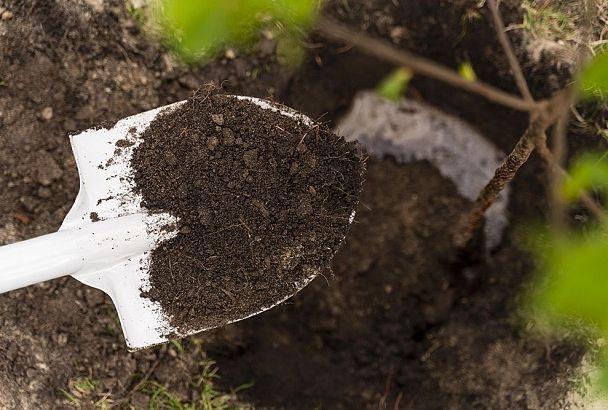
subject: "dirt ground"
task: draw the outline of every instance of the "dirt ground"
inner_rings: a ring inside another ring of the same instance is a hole
[[[220,386],[227,390],[252,382],[253,386],[238,393],[239,400],[261,408],[567,408],[568,391],[576,386],[583,349],[571,343],[530,338],[515,310],[517,294],[531,271],[530,259],[512,243],[512,229],[493,255],[455,264],[447,238],[454,221],[468,204],[427,162],[399,165],[390,159],[371,159],[356,223],[329,271],[284,305],[243,322],[177,343],[132,353],[126,351],[116,314],[108,297],[68,277],[0,295],[0,408],[15,409],[93,407],[105,404],[125,408],[146,408],[151,402],[147,383],[155,382],[183,401],[197,400],[201,389],[194,385],[211,359],[217,361]],[[67,134],[187,97],[204,82],[217,81],[229,92],[272,98],[330,123],[345,111],[356,90],[373,87],[390,67],[339,45],[330,45],[313,36],[307,60],[294,71],[280,65],[273,45],[264,40],[253,55],[222,58],[203,67],[187,69],[176,64],[166,51],[144,35],[122,1],[0,0],[3,11],[0,27],[0,245],[57,230],[78,190],[78,178]],[[475,9],[476,1],[381,0],[335,1],[328,3],[327,13],[349,24],[451,66],[469,59],[479,77],[500,87],[515,90],[485,14],[473,21],[462,18]],[[415,79],[407,95],[433,104],[470,122],[504,150],[509,150],[525,125],[525,117],[428,80]],[[534,157],[514,182],[510,210],[513,226],[545,216],[542,168]],[[532,66],[521,50],[536,95],[546,95],[568,76],[550,60]],[[516,0],[505,2],[509,22],[521,19]],[[88,389],[77,382],[91,380]]]

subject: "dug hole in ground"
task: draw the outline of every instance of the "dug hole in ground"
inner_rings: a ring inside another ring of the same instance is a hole
[[[470,204],[470,192],[433,163],[433,152],[402,152],[404,144],[378,131],[384,128],[376,123],[369,136],[370,156],[356,221],[332,264],[333,276],[327,272],[286,304],[246,321],[168,345],[131,353],[126,351],[113,305],[104,294],[70,279],[60,279],[0,296],[0,407],[26,409],[108,406],[147,408],[158,390],[167,392],[185,404],[201,399],[200,379],[211,360],[216,361],[218,392],[255,383],[230,398],[231,402],[270,408],[376,408],[380,406],[408,408],[576,408],[583,387],[585,347],[572,341],[536,338],[517,314],[517,298],[532,270],[530,257],[514,244],[513,229],[546,212],[545,173],[537,157],[524,166],[492,220],[504,230],[494,238],[488,254],[465,266],[452,264],[450,235],[455,222]],[[0,45],[0,243],[6,244],[57,230],[78,191],[78,178],[67,134],[186,98],[208,81],[222,83],[229,94],[269,97],[344,130],[349,110],[361,102],[361,93],[374,88],[391,67],[384,63],[313,37],[320,46],[309,50],[305,61],[295,69],[286,68],[277,39],[263,37],[252,55],[229,54],[203,67],[184,68],[143,32],[123,2],[44,0],[35,2],[1,2]],[[463,27],[463,18],[477,2],[371,1],[356,2],[329,1],[324,12],[339,21],[453,67],[466,58],[481,79],[513,92],[515,88],[486,14]],[[526,117],[418,76],[408,88],[404,107],[414,105],[428,121],[439,116],[437,109],[456,118],[490,162],[497,151],[508,152],[526,125]],[[517,54],[522,58],[535,94],[546,95],[568,81],[568,73],[558,56],[546,52],[540,60],[530,54],[523,38],[518,37]],[[505,10],[507,23],[520,24],[523,18],[519,1],[509,1]],[[573,148],[596,142],[596,137],[573,128]]]

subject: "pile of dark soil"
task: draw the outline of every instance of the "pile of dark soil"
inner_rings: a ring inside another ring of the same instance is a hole
[[[161,304],[171,323],[181,333],[214,327],[249,316],[274,305],[292,295],[327,266],[345,236],[360,193],[363,163],[356,144],[347,142],[319,124],[308,124],[232,96],[214,94],[193,98],[176,110],[159,115],[142,135],[143,141],[133,153],[136,189],[143,197],[143,206],[154,212],[168,212],[179,218],[177,236],[152,251],[150,270],[150,287],[143,295]]]

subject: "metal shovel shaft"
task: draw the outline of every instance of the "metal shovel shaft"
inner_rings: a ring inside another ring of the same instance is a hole
[[[0,293],[59,277],[79,273],[102,270],[134,255],[138,255],[154,247],[154,241],[148,233],[143,214],[135,214],[89,224],[78,228],[65,230],[17,243],[0,247]]]

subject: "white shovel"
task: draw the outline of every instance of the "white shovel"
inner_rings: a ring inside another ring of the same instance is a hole
[[[206,329],[199,329],[183,334],[174,329],[163,315],[160,305],[140,295],[142,288],[148,286],[150,253],[160,242],[174,236],[176,232],[166,232],[159,227],[176,221],[171,214],[148,214],[140,205],[142,198],[133,192],[131,160],[133,150],[141,141],[140,135],[161,110],[174,109],[185,102],[183,101],[132,116],[119,121],[110,129],[90,129],[70,138],[80,177],[80,190],[74,204],[58,232],[21,242],[0,247],[0,293],[59,277],[70,275],[87,285],[100,289],[110,296],[116,307],[129,349],[139,349],[167,341],[167,334],[186,336]],[[286,107],[279,109],[263,100],[249,97],[237,97],[290,117],[301,119],[307,124],[313,124],[310,119]],[[314,275],[298,285],[298,291],[313,279]],[[259,313],[271,307],[262,308]],[[275,305],[283,301],[277,300]]]

